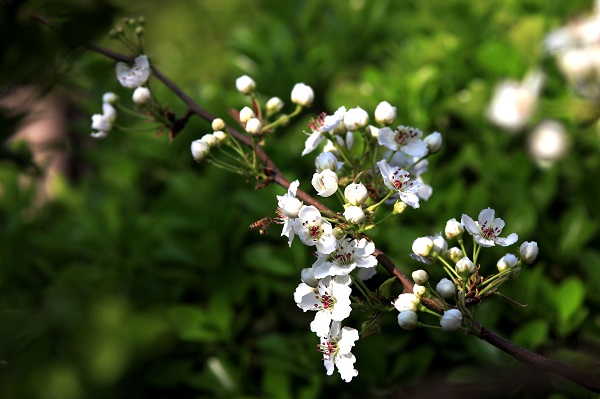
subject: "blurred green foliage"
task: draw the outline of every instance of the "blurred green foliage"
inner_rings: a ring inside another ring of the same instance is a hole
[[[292,298],[302,268],[312,264],[311,251],[298,244],[289,249],[274,226],[266,237],[246,229],[251,222],[274,213],[276,186],[254,192],[253,183],[191,161],[188,144],[211,128],[195,118],[170,146],[166,137],[145,133],[113,132],[105,141],[89,141],[89,115],[99,112],[102,92],[115,91],[125,99],[131,95],[114,80],[113,62],[78,47],[93,39],[122,51],[118,44],[97,35],[110,29],[113,13],[146,16],[146,50],[155,64],[210,112],[225,117],[228,108],[246,105],[232,84],[239,74],[253,75],[261,92],[287,99],[292,85],[301,80],[316,89],[315,113],[359,105],[371,113],[382,99],[398,107],[399,123],[444,133],[445,147],[431,162],[427,177],[435,192],[430,201],[372,233],[375,241],[406,273],[421,267],[408,257],[413,239],[442,230],[447,219],[466,213],[474,217],[489,205],[522,240],[536,240],[541,252],[535,265],[524,267],[518,279],[506,285],[505,294],[528,306],[521,309],[493,297],[476,308],[481,323],[519,344],[597,375],[600,340],[600,244],[599,240],[600,146],[596,124],[575,111],[580,103],[539,45],[548,31],[591,9],[590,1],[376,1],[254,1],[110,2],[73,0],[52,8],[42,2],[3,2],[1,30],[5,38],[0,75],[3,85],[41,84],[71,101],[69,156],[73,158],[78,179],[57,179],[53,184],[54,197],[40,206],[34,186],[22,185],[21,165],[4,158],[0,167],[0,398],[80,398],[221,397],[225,398],[416,397],[592,397],[572,384],[525,367],[476,338],[419,330],[410,333],[400,330],[392,313],[382,318],[381,333],[359,340],[355,352],[359,377],[347,385],[336,376],[327,377],[308,326],[311,316],[297,309]],[[542,65],[549,74],[543,102],[533,121],[553,117],[568,126],[571,144],[567,157],[548,169],[541,169],[526,155],[524,135],[509,135],[489,123],[484,115],[495,84],[506,77],[521,78],[529,69]],[[300,158],[308,112],[266,147],[277,164],[306,190],[313,167],[310,157]],[[153,92],[179,115],[186,110],[163,86],[151,81]],[[483,270],[491,272],[505,248],[484,251]],[[31,20],[33,14],[59,22],[53,31]],[[18,126],[3,119],[2,138]],[[443,276],[442,270],[427,269],[434,281]],[[365,317],[356,313],[351,321],[358,326]],[[375,282],[383,283],[387,277],[382,269]]]

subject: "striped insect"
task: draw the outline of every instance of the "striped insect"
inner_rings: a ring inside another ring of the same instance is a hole
[[[260,235],[266,234],[269,227],[274,221],[274,219],[270,217],[266,217],[252,223],[248,228],[250,230],[259,230]]]

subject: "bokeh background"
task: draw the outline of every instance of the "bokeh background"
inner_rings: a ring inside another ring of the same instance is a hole
[[[446,220],[492,207],[521,240],[537,240],[541,255],[502,291],[528,307],[520,308],[493,297],[477,308],[481,323],[525,347],[598,376],[600,345],[600,205],[600,134],[596,123],[600,110],[596,99],[583,97],[558,68],[555,58],[542,50],[547,34],[594,9],[591,1],[516,0],[326,1],[229,0],[161,1],[4,1],[0,3],[2,116],[0,134],[4,143],[0,167],[0,398],[293,398],[510,397],[550,398],[595,397],[573,384],[529,368],[476,338],[420,329],[409,333],[400,329],[392,312],[382,319],[381,333],[359,340],[354,350],[360,375],[347,385],[336,375],[327,377],[308,325],[312,316],[297,308],[292,297],[301,269],[312,264],[310,250],[298,244],[289,249],[275,226],[267,236],[246,229],[251,222],[274,213],[279,186],[254,191],[254,183],[190,159],[189,143],[210,131],[210,125],[194,117],[172,144],[166,135],[147,130],[116,131],[100,142],[90,139],[90,115],[100,112],[102,93],[113,90],[126,100],[131,94],[114,79],[114,62],[81,47],[93,41],[122,52],[126,50],[106,34],[122,17],[144,15],[146,52],[156,66],[206,109],[230,122],[226,109],[248,105],[233,84],[242,73],[254,77],[260,92],[287,100],[295,82],[305,82],[316,90],[315,104],[269,142],[267,150],[290,179],[300,179],[308,191],[313,157],[300,157],[309,118],[321,112],[360,106],[371,113],[383,99],[398,107],[398,123],[444,134],[444,148],[432,160],[426,178],[435,193],[418,211],[407,212],[371,235],[405,273],[421,267],[408,256],[413,239],[443,230]],[[508,133],[485,116],[497,85],[505,79],[519,80],[536,68],[547,74],[537,107],[521,129]],[[560,122],[566,133],[566,150],[560,159],[541,165],[527,151],[532,129],[545,118]],[[184,106],[156,80],[150,80],[150,89],[179,116]],[[482,267],[492,272],[506,247],[483,252]],[[141,128],[145,125],[120,112],[118,125]],[[354,311],[351,321],[357,327],[366,316]],[[442,271],[429,268],[433,280],[442,278]],[[375,282],[388,278],[382,268]],[[38,21],[54,22],[52,30]]]

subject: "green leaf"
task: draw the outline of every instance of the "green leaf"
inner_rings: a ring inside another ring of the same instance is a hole
[[[549,323],[547,320],[533,320],[520,327],[513,335],[513,342],[516,344],[529,349],[534,350],[542,345],[548,337]]]
[[[557,288],[555,297],[555,305],[558,312],[559,323],[565,323],[570,320],[578,309],[582,306],[585,295],[585,288],[579,277],[571,277],[567,279]]]
[[[391,295],[391,287],[393,284],[397,279],[396,277],[391,277],[385,281],[381,284],[377,291],[381,296],[385,298],[389,298]]]

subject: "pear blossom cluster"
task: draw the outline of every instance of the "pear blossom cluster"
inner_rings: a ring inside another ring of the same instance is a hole
[[[108,92],[103,95],[102,102],[103,100],[102,114],[95,114],[91,116],[92,122],[91,127],[94,131],[91,133],[91,137],[99,139],[107,137],[108,133],[113,129],[117,114],[114,104],[118,101],[118,96],[112,92]]]
[[[470,316],[467,307],[480,301],[483,297],[496,293],[503,283],[518,276],[522,265],[534,263],[539,251],[536,241],[526,241],[521,244],[517,255],[508,252],[496,262],[497,273],[485,278],[481,276],[485,271],[479,263],[479,249],[496,246],[509,247],[518,241],[517,233],[511,233],[505,237],[501,236],[506,223],[501,218],[495,217],[495,211],[488,207],[479,213],[477,220],[464,213],[459,221],[454,218],[447,221],[444,231],[431,236],[420,237],[414,240],[412,247],[412,257],[422,263],[429,265],[438,264],[442,266],[447,275],[433,287],[428,282],[428,273],[421,269],[412,274],[415,285],[413,292],[400,295],[393,304],[400,313],[398,317],[399,326],[409,331],[419,325],[415,311],[424,310],[420,302],[420,298],[430,298],[444,305],[443,314],[438,314],[442,331],[455,331],[461,328],[464,317]],[[465,232],[472,237],[473,245],[472,256],[468,254],[464,240]],[[449,247],[449,240],[456,240],[458,245]]]

